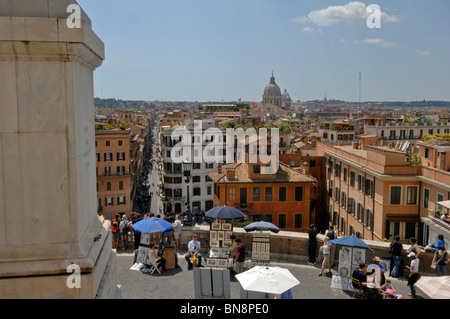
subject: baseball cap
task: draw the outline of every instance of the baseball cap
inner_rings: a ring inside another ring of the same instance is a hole
[[[412,252],[408,254],[407,257],[415,257],[416,256],[414,252]]]

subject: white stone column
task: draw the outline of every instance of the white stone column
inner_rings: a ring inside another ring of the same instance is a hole
[[[104,44],[91,29],[91,22],[85,13],[81,14],[81,27],[72,29],[67,27],[68,5],[78,3],[68,0],[1,0],[0,5],[0,298],[90,298],[107,297],[114,293],[114,285],[110,278],[115,268],[115,255],[111,252],[110,224],[98,218],[96,211],[96,170],[93,89],[93,72],[104,60]],[[69,275],[66,268],[71,264],[77,264],[81,270],[81,288],[68,288],[66,282]],[[93,239],[101,233],[100,241]]]

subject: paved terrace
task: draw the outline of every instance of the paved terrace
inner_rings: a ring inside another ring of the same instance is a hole
[[[161,274],[155,273],[151,274],[128,269],[133,265],[133,251],[129,249],[125,251],[117,250],[117,284],[121,285],[121,298],[126,299],[195,299],[193,279],[193,271],[188,269],[184,257],[187,241],[192,233],[192,229],[184,229],[182,238],[181,247],[177,254],[180,268],[166,271]],[[301,283],[292,289],[293,299],[351,299],[353,292],[331,288],[331,276],[318,276],[321,266],[319,262],[313,266],[307,264],[307,257],[301,256],[293,256],[287,257],[285,253],[283,258],[276,257],[271,259],[271,265],[287,268]],[[389,277],[398,293],[403,295],[403,299],[413,299],[407,294],[411,291],[407,285],[407,277],[395,278]],[[232,273],[230,290],[232,299],[240,299],[240,284]],[[248,249],[251,245],[251,241],[244,235],[251,236],[241,229],[235,228],[233,232],[245,242]],[[199,236],[203,247],[207,247],[202,243],[205,238],[202,234],[207,232],[208,227],[198,226],[194,230]],[[418,289],[416,299],[429,299]],[[292,242],[295,237],[305,239],[307,235],[297,233],[291,238]],[[271,239],[276,243],[277,235],[283,236],[285,232],[280,232]],[[368,265],[373,255],[368,253],[366,260]],[[333,274],[337,274],[337,263],[332,269]],[[430,268],[428,264],[423,263],[420,268]],[[382,245],[383,252],[386,243],[377,243]],[[319,246],[322,240],[317,240]],[[271,256],[281,255],[276,253]],[[338,248],[335,255],[338,256]]]

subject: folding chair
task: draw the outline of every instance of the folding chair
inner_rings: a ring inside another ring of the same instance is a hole
[[[354,293],[352,297],[352,299],[355,299],[355,295],[357,295],[359,299],[364,299],[367,297],[362,289],[361,285],[360,280],[357,279],[353,277],[351,277],[352,283],[352,285],[354,289]]]
[[[161,273],[157,266],[157,259],[150,254],[149,255],[147,260],[150,266],[150,273],[153,274],[155,270],[160,274],[162,274]]]

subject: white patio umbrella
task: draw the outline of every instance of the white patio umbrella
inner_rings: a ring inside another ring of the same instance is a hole
[[[434,299],[450,299],[450,276],[442,276],[438,277],[432,276],[422,276],[415,285],[418,288],[431,298]]]
[[[290,270],[278,267],[256,266],[240,274],[236,275],[236,277],[244,290],[260,292],[272,294],[281,294],[301,283],[288,271]]]

